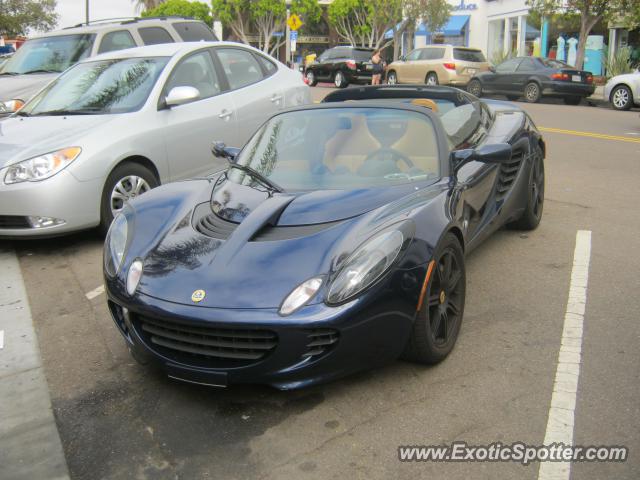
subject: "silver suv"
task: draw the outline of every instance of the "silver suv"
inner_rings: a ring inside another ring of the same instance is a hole
[[[97,21],[72,27],[35,37],[25,42],[15,54],[0,67],[0,115],[16,111],[37,92],[63,71],[81,60],[100,54],[139,46],[190,41],[215,41],[216,37],[206,24],[200,21],[183,17],[169,17],[153,18],[149,17],[123,20],[113,20]]]

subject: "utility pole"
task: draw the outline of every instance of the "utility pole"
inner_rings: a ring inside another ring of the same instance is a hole
[[[85,0],[85,7],[86,19],[86,23],[88,24],[90,20],[89,5],[89,0]]]
[[[289,19],[291,14],[290,10],[291,0],[286,0],[286,22],[285,33],[286,57],[285,64],[289,66],[291,57],[291,42],[290,35],[291,33],[289,25]]]

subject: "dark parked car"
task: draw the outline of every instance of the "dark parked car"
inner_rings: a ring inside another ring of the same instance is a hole
[[[427,365],[441,361],[453,350],[463,319],[465,300],[465,256],[502,225],[527,230],[537,228],[543,213],[545,144],[529,115],[509,102],[483,101],[452,87],[374,86],[332,92],[322,103],[280,112],[263,124],[242,150],[215,143],[213,153],[230,161],[227,169],[212,176],[161,186],[130,202],[113,222],[105,243],[104,266],[109,309],[131,352],[139,361],[157,366],[173,379],[220,386],[238,383],[266,383],[281,389],[299,388],[384,364],[400,357]]]
[[[578,105],[582,99],[592,95],[595,90],[592,73],[586,71],[578,70],[571,66],[558,60],[534,57],[515,57],[507,60],[496,67],[492,71],[479,73],[468,83],[467,90],[474,95],[478,97],[484,94],[497,94],[506,95],[509,100],[515,100],[523,96],[527,102],[536,103],[543,97],[553,97],[562,98],[567,105]]]
[[[305,77],[308,85],[314,86],[319,82],[333,82],[337,88],[343,88],[351,84],[371,84],[373,66],[371,60],[371,56],[374,50],[367,48],[359,48],[344,46],[338,46],[325,51],[317,58],[315,62],[307,66],[305,70]]]

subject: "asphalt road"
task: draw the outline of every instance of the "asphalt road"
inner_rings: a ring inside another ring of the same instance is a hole
[[[467,302],[461,336],[451,356],[439,366],[429,368],[401,362],[326,385],[295,392],[279,392],[266,387],[246,386],[217,390],[171,382],[135,364],[108,314],[103,293],[90,299],[85,295],[101,285],[101,240],[92,232],[48,241],[13,242],[23,273],[58,426],[72,478],[226,479],[429,478],[465,479],[470,478],[538,479],[538,465],[523,466],[513,463],[399,463],[398,445],[437,445],[458,440],[474,445],[520,441],[538,446],[544,441],[568,296],[577,230],[591,230],[591,255],[573,440],[580,445],[626,445],[631,451],[626,463],[580,463],[572,466],[572,479],[640,479],[640,323],[637,316],[640,309],[640,213],[640,112],[621,112],[585,106],[573,107],[548,103],[534,105],[521,104],[544,131],[547,144],[547,185],[544,218],[538,230],[525,234],[503,229],[468,257]],[[314,98],[321,99],[330,89],[314,88]]]

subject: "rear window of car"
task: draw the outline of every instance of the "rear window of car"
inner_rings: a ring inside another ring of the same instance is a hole
[[[353,49],[352,54],[353,59],[357,62],[361,62],[370,60],[371,56],[372,56],[373,52],[372,50]]]
[[[183,41],[216,41],[217,39],[211,30],[204,24],[200,22],[175,22],[173,26]]]
[[[572,67],[566,63],[558,60],[552,59],[548,59],[544,58],[546,59],[540,59],[546,67],[553,68],[575,68],[573,67]]]
[[[483,53],[479,50],[475,50],[458,48],[453,48],[453,58],[457,60],[472,62],[486,62],[486,59]]]
[[[159,27],[146,27],[138,29],[138,31],[145,45],[150,45],[168,43],[172,43],[175,41],[173,39],[166,29]]]

